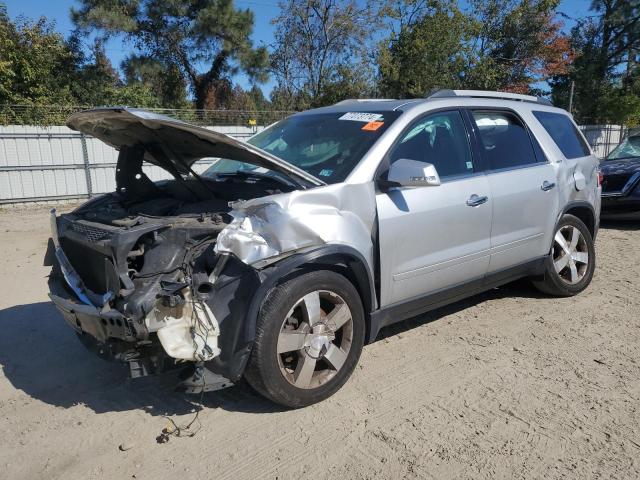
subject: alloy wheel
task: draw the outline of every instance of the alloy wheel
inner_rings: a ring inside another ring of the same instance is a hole
[[[344,299],[335,293],[324,290],[317,290],[306,295],[297,301],[288,313],[282,325],[278,338],[277,353],[280,370],[286,380],[297,388],[306,389],[318,388],[331,380],[343,366],[350,352],[353,336],[353,324],[352,313]]]
[[[552,251],[554,267],[555,271],[563,282],[573,285],[581,281],[588,271],[589,257],[588,249],[586,240],[580,230],[574,226],[570,225],[565,225],[556,232]]]

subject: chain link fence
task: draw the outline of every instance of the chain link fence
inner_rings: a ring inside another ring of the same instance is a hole
[[[81,106],[0,106],[0,205],[30,202],[55,201],[89,198],[94,195],[115,190],[115,167],[117,159],[117,152],[98,140],[81,134],[63,126],[69,115],[86,108]],[[242,111],[175,109],[147,109],[221,132],[242,139],[246,139],[270,124],[293,113],[288,111]],[[622,141],[629,129],[618,125],[587,125],[580,128],[597,156],[604,157]],[[144,170],[153,181],[166,177],[167,173],[158,167],[148,165]],[[33,125],[24,125],[23,120],[33,118]]]
[[[235,110],[205,110],[187,109],[145,108],[145,110],[179,119],[186,122],[202,126],[242,126],[269,125],[290,115],[295,112],[280,110],[255,110],[251,111]],[[65,125],[68,118],[71,114],[94,107],[86,106],[44,105],[0,105],[0,125],[27,125],[48,126]]]
[[[599,158],[604,158],[623,140],[628,133],[628,127],[617,125],[582,125],[580,128],[592,149]]]

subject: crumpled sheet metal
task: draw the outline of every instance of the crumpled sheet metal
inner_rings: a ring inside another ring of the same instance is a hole
[[[373,272],[373,248],[372,235],[375,219],[375,190],[372,182],[361,184],[343,184],[331,185],[255,199],[244,202],[230,213],[234,219],[217,237],[216,249],[217,253],[232,253],[242,261],[250,265],[308,247],[331,243],[346,244],[358,250],[367,260],[369,269]]]

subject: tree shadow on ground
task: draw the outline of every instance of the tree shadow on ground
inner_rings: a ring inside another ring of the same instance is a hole
[[[607,229],[616,230],[633,231],[640,230],[640,218],[636,219],[627,219],[625,220],[619,219],[601,218],[600,229]]]
[[[0,362],[4,375],[15,388],[38,400],[54,406],[67,408],[81,403],[97,413],[141,409],[152,415],[181,415],[191,413],[198,407],[199,395],[188,395],[174,390],[178,382],[177,372],[130,380],[126,366],[100,359],[86,349],[49,301],[11,307],[0,311]],[[516,282],[385,328],[378,336],[378,340],[436,320],[487,300],[512,296],[531,298],[543,298],[526,282]],[[206,393],[202,398],[204,407],[217,408],[232,411],[258,413],[271,413],[285,410],[258,395],[243,381],[237,385],[217,392]]]
[[[194,411],[200,399],[200,395],[188,395],[174,390],[178,382],[178,371],[132,380],[128,378],[128,367],[122,364],[109,362],[97,357],[86,349],[49,301],[11,307],[0,311],[0,362],[4,375],[15,388],[21,390],[31,397],[51,405],[67,408],[81,403],[98,413],[142,409],[152,415],[182,415]],[[242,382],[236,386],[217,392],[208,392],[202,398],[203,406],[228,410],[258,413],[276,412],[283,409],[263,398]]]
[[[487,291],[431,311],[426,313],[391,325],[383,328],[378,335],[377,341],[408,331],[412,329],[438,320],[446,316],[454,314],[489,300],[495,300],[509,297],[514,298],[525,298],[542,300],[549,299],[550,297],[538,291],[531,283],[528,279],[521,279],[500,287],[494,288]]]

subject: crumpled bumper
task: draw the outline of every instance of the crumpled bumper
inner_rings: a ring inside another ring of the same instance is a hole
[[[114,310],[102,311],[95,306],[80,303],[67,292],[62,283],[63,279],[53,273],[49,280],[50,298],[62,315],[65,321],[80,334],[89,334],[100,342],[104,342],[111,338],[132,342],[136,340],[135,332],[127,319],[119,312]]]

